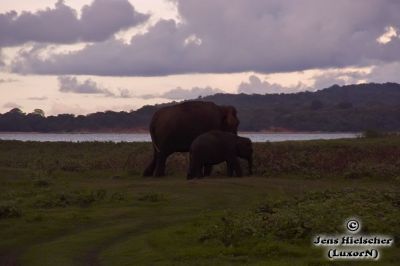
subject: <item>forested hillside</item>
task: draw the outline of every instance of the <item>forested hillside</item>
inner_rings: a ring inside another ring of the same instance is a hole
[[[334,86],[315,92],[303,92],[292,94],[271,94],[261,95],[255,94],[251,95],[243,94],[219,94],[197,99],[204,101],[211,101],[218,104],[235,106],[238,110],[238,115],[241,122],[239,130],[246,131],[273,130],[278,131],[286,130],[293,131],[362,131],[367,130],[400,131],[400,85],[395,83],[375,84],[366,84],[343,86]],[[153,113],[164,105],[146,106],[131,112],[116,112],[110,111],[93,113],[85,116],[81,115],[61,114],[57,116],[51,116],[45,117],[40,110],[27,114],[16,108],[0,116],[0,131],[34,132],[73,132],[130,131],[146,129]]]

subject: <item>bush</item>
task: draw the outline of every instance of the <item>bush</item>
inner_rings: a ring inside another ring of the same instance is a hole
[[[73,205],[78,206],[84,207],[88,206],[97,201],[100,201],[106,198],[106,191],[101,189],[102,190],[90,191],[81,191],[62,193],[52,193],[43,195],[39,195],[34,202],[34,206],[38,208],[50,208],[65,207]]]
[[[153,193],[148,193],[138,198],[139,201],[152,202],[158,202],[165,201],[166,199],[166,198],[163,194]]]
[[[361,136],[364,138],[377,138],[384,137],[385,135],[385,134],[376,130],[367,130],[361,133],[363,134]]]
[[[284,240],[291,241],[297,240],[308,241],[314,235],[320,233],[329,234],[340,233],[344,232],[344,220],[350,217],[360,217],[363,223],[363,232],[390,234],[395,236],[400,235],[400,226],[398,222],[400,215],[398,209],[400,205],[400,195],[393,191],[385,191],[378,193],[373,193],[364,190],[360,191],[351,190],[329,191],[319,192],[309,192],[300,197],[294,197],[288,200],[281,201],[277,200],[271,200],[262,204],[253,212],[228,213],[215,222],[211,222],[206,226],[206,230],[200,235],[200,241],[215,240],[226,246],[234,246],[256,238],[272,238],[278,241]],[[386,215],[378,215],[382,212]]]
[[[37,179],[33,181],[33,185],[37,187],[47,187],[51,185],[51,182],[49,180],[45,179]]]
[[[206,229],[206,230],[200,237],[200,241],[205,242],[214,239],[221,242],[225,247],[232,246],[236,246],[245,238],[254,236],[264,233],[260,229],[262,226],[262,221],[260,216],[255,216],[254,213],[244,213],[240,214],[240,215],[228,212],[220,218],[218,222],[212,226]]]
[[[0,219],[7,218],[13,218],[20,217],[22,214],[21,210],[13,204],[9,203],[0,203]]]
[[[126,197],[123,193],[119,192],[113,192],[115,193],[111,194],[110,200],[113,201],[122,201],[126,199]]]

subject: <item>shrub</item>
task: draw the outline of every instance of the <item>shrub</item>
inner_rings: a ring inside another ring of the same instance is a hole
[[[200,237],[200,241],[205,242],[214,239],[221,242],[225,247],[232,246],[236,246],[245,238],[254,236],[263,232],[260,231],[262,221],[259,216],[255,216],[254,213],[243,213],[239,215],[234,213],[228,212],[219,219],[217,223],[210,227],[206,229]]]
[[[50,208],[65,207],[73,205],[84,207],[88,206],[97,201],[100,201],[106,198],[106,191],[102,189],[99,190],[91,191],[79,191],[63,193],[52,193],[43,195],[39,195],[34,202],[34,206],[38,208]]]
[[[385,135],[385,134],[376,130],[367,130],[361,133],[363,134],[361,136],[364,138],[375,138],[384,137]]]
[[[140,201],[151,202],[159,202],[167,200],[163,194],[153,193],[147,193],[149,194],[145,194],[137,199]]]
[[[22,214],[21,210],[13,204],[11,203],[0,203],[0,219],[7,218],[11,218],[20,217]]]
[[[110,200],[113,201],[122,201],[126,199],[126,197],[123,193],[119,192],[113,192],[115,193],[111,194]]]
[[[309,241],[310,237],[315,234],[322,233],[327,234],[340,233],[344,231],[344,220],[353,216],[360,217],[363,223],[362,230],[366,233],[370,232],[388,234],[396,236],[400,234],[400,226],[398,222],[400,215],[398,209],[400,205],[400,195],[393,191],[385,191],[378,193],[372,193],[366,190],[358,191],[353,190],[329,191],[309,192],[300,197],[294,197],[285,201],[271,200],[263,203],[253,212],[240,212],[225,214],[215,222],[210,222],[200,236],[200,241],[215,240],[226,246],[234,246],[254,238],[260,237],[264,238],[269,237],[279,241],[284,240],[290,241],[297,240]]]
[[[37,179],[33,181],[33,185],[37,187],[47,187],[51,185],[50,181],[46,179]]]

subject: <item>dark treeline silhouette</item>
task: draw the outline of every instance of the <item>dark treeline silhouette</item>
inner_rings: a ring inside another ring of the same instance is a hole
[[[291,94],[271,94],[261,95],[255,94],[251,95],[243,94],[218,94],[201,98],[198,100],[210,101],[223,105],[234,105],[238,110],[238,115],[241,122],[239,129],[245,131],[275,130],[308,131],[363,131],[371,129],[382,131],[400,131],[400,85],[395,83],[375,84],[365,84],[344,86],[340,87],[336,85],[326,89],[314,92],[303,92]],[[43,110],[37,109],[32,113],[26,114],[16,107],[8,112],[0,115],[0,131],[17,132],[116,132],[126,131],[146,130],[153,113],[159,108],[168,104],[161,105],[145,106],[135,111],[127,112],[117,112],[109,111],[77,116],[69,114],[62,114],[55,116],[44,116]]]

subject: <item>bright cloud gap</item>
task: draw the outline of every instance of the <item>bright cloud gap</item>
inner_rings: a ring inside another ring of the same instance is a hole
[[[383,34],[378,38],[377,37],[377,42],[381,44],[386,44],[392,41],[394,38],[399,37],[398,31],[399,30],[392,26],[390,26],[385,28],[385,33]]]

